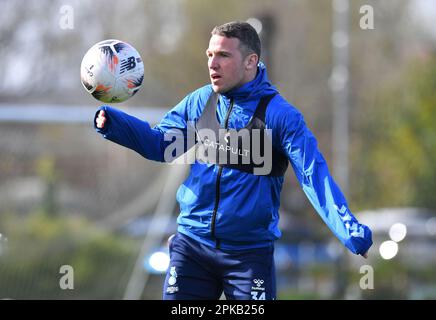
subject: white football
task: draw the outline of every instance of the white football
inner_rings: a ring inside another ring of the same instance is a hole
[[[137,93],[141,86],[144,78],[144,66],[141,57],[136,49],[127,43],[119,40],[111,39],[102,41],[91,47],[83,57],[81,65],[81,81],[85,89],[95,98],[100,101],[107,103],[117,103],[125,101]]]

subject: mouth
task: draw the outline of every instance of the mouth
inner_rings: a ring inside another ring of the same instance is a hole
[[[222,78],[221,77],[221,76],[217,74],[213,74],[211,75],[210,76],[210,77],[212,81],[216,81]]]

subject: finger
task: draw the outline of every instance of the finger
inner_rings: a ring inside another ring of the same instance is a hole
[[[104,110],[100,110],[100,112],[98,114],[96,121],[97,128],[103,128],[105,123],[107,119],[106,119]]]
[[[96,121],[98,129],[99,128],[103,128],[104,126],[104,124],[106,120],[105,118],[98,118]]]

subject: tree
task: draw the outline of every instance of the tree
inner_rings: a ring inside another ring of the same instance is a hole
[[[435,105],[436,97],[436,54],[432,56],[422,58],[410,64],[402,74],[400,78],[392,84],[391,88],[387,89],[378,100],[371,116],[366,124],[367,134],[365,142],[367,173],[364,184],[365,188],[364,194],[367,201],[375,206],[402,206],[409,205],[436,208],[436,201],[434,197],[434,191],[436,187],[436,129],[436,109]]]

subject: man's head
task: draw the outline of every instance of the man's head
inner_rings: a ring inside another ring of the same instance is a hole
[[[249,23],[236,21],[237,22],[230,22],[214,28],[211,32],[212,36],[209,43],[209,48],[205,51],[208,58],[208,65],[211,82],[214,91],[220,93],[224,93],[234,88],[239,87],[255,78],[258,64],[261,52],[261,45],[260,40],[256,31]]]

